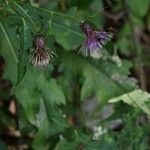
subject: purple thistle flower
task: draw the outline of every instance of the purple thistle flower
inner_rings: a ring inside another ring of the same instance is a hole
[[[48,65],[50,60],[53,58],[53,54],[56,55],[53,51],[48,52],[49,48],[48,50],[45,46],[45,41],[43,37],[38,37],[36,40],[36,48],[32,53],[29,58],[29,62],[31,62],[34,66],[39,67],[46,66]]]
[[[95,31],[89,23],[85,22],[83,22],[80,27],[81,27],[81,29],[86,35],[86,40],[85,40],[81,49],[79,52],[82,51],[82,53],[86,56],[95,56],[100,53],[104,45],[112,38],[114,34],[113,32],[99,31]]]

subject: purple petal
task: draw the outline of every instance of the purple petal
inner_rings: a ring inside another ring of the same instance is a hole
[[[43,37],[38,37],[36,40],[36,48],[39,49],[43,49],[45,46],[45,42]]]
[[[86,39],[81,49],[80,50],[85,56],[89,56],[87,55],[93,56],[94,53],[94,55],[96,54],[100,54],[101,51],[103,46],[113,37],[114,33],[110,31],[110,32],[101,31],[97,31],[93,30],[92,26],[88,23],[87,22],[83,22],[80,27],[81,27],[81,29],[86,35]]]
[[[95,31],[96,33],[96,37],[98,41],[99,41],[101,45],[105,45],[107,42],[111,40],[111,38],[115,35],[113,34],[115,33],[102,31],[98,32],[100,31]]]
[[[85,42],[84,43],[85,50],[84,48],[83,52],[85,56],[92,55],[96,53],[101,52],[102,45],[95,39],[93,38],[87,38]]]

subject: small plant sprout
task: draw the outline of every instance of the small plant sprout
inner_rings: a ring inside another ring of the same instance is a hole
[[[101,51],[104,45],[109,41],[110,41],[114,34],[114,32],[108,31],[109,32],[103,31],[97,31],[93,29],[91,25],[87,22],[83,22],[80,26],[82,31],[86,34],[86,40],[84,42],[79,52],[80,54],[80,51],[86,56],[95,56],[101,54]]]
[[[51,49],[51,51],[45,47],[45,41],[43,37],[40,37],[36,38],[36,48],[29,57],[29,62],[31,62],[34,66],[39,67],[43,67],[48,65],[51,60],[52,60],[54,55],[56,56],[56,55]]]

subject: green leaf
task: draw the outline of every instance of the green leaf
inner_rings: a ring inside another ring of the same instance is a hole
[[[46,114],[47,114],[43,99],[41,99],[39,105],[39,113],[37,115],[38,126],[39,128],[36,134],[35,135],[34,142],[33,140],[32,147],[33,149],[42,150],[43,147],[45,147],[45,150],[48,149],[49,146],[47,145],[46,138],[47,140],[50,135],[50,130],[49,132],[50,127],[50,123],[49,122]]]
[[[103,103],[107,102],[110,98],[115,97],[127,92],[127,91],[131,91],[135,88],[135,84],[134,83],[131,79],[127,77],[128,71],[123,69],[124,68],[124,64],[120,67],[114,64],[113,62],[109,61],[105,61],[101,60],[97,63],[93,61],[80,56],[70,52],[66,54],[65,52],[61,50],[59,55],[58,53],[61,64],[62,71],[69,70],[73,72],[77,75],[81,75],[83,78],[82,82],[81,95],[81,99],[83,100],[87,98],[88,97],[95,96]]]
[[[32,34],[31,29],[27,22],[22,18],[23,27],[21,35],[21,45],[19,53],[19,57],[18,72],[18,83],[21,82],[21,81],[23,78],[25,74],[26,70],[27,59],[28,57],[27,53],[27,49],[31,48],[32,44]]]
[[[30,22],[32,26],[34,31],[37,31],[38,29],[34,21],[33,20],[24,8],[17,3],[13,1],[14,2],[10,2],[10,4],[15,11],[22,17]]]
[[[99,13],[102,13],[99,11],[102,11],[104,7],[103,4],[103,2],[98,0],[93,0],[90,5],[91,10],[93,10]]]
[[[37,125],[35,120],[35,116],[37,112],[37,108],[39,103],[40,98],[43,97],[53,105],[54,104],[65,104],[65,98],[63,93],[60,87],[59,87],[54,79],[52,79],[49,81],[47,80],[41,72],[41,71],[35,69],[31,67],[28,67],[24,77],[22,81],[17,86],[15,89],[15,94],[19,102],[22,106],[25,112],[27,118],[29,122],[35,125]]]
[[[18,84],[14,90],[15,94],[16,97],[18,101],[21,105],[24,110],[25,113],[28,121],[32,124],[36,125],[36,122],[35,117],[38,104],[39,104],[40,96],[39,91],[38,93],[36,85],[35,83],[35,79],[36,81],[38,74],[39,76],[39,72],[34,70],[35,69],[31,67],[28,67],[24,77],[22,81]]]
[[[67,17],[68,16],[63,16],[63,14],[59,16],[60,15],[55,15],[55,13],[52,13],[51,21],[52,31],[53,35],[54,35],[56,40],[59,44],[63,46],[64,49],[68,50],[72,49],[76,49],[79,45],[80,46],[84,38],[84,36],[80,30],[79,31],[80,22],[71,18]]]
[[[85,37],[81,30],[79,28],[80,24],[82,20],[76,18],[75,16],[76,11],[74,11],[74,14],[70,15],[70,11],[72,14],[72,10],[70,10],[64,14],[64,13],[57,12],[53,11],[50,11],[46,9],[35,7],[27,5],[26,9],[31,13],[30,16],[33,16],[34,18],[33,13],[35,13],[34,15],[36,15],[35,17],[37,20],[41,19],[41,17],[41,15],[43,19],[44,17],[44,23],[46,27],[48,23],[50,32],[53,34],[58,44],[59,43],[65,50],[75,49],[80,46]],[[41,22],[39,21],[40,24],[42,21],[42,19]],[[40,16],[40,18],[38,18],[39,16]],[[34,8],[34,11],[33,10]]]
[[[12,36],[12,31],[14,31],[14,28],[8,29],[9,28],[8,25],[4,24],[6,25],[4,26],[1,21],[0,24],[0,40],[1,38],[0,43],[0,55],[4,57],[5,61],[5,64],[6,68],[4,74],[5,78],[9,79],[10,80],[15,84],[17,81],[17,76],[18,68],[17,70],[18,57],[16,53],[15,47],[14,44],[16,43],[12,43],[13,40],[11,39],[14,38],[15,40],[16,36],[17,35],[13,35],[13,37]]]
[[[39,107],[40,105],[39,113],[37,115],[37,119],[39,124],[39,128],[35,136],[34,140],[32,144],[33,149],[42,150],[43,148],[48,149],[50,146],[49,137],[59,133],[63,131],[64,131],[65,128],[69,126],[67,124],[64,120],[61,114],[58,110],[54,108],[49,100],[45,99],[41,99],[40,103]]]
[[[150,100],[150,94],[146,92],[139,90],[134,90],[134,91],[127,93],[124,94],[118,97],[110,99],[109,101],[110,103],[114,103],[120,101],[122,101],[128,104],[141,109],[146,113],[149,115],[150,115],[150,109],[147,105],[147,101],[148,103]]]
[[[32,144],[32,148],[38,150],[43,150],[43,146],[44,148],[44,150],[50,149],[49,148],[50,144],[50,140],[48,143],[47,141],[50,135],[49,129],[50,127],[50,125],[47,119],[46,118],[43,122],[43,125],[41,126],[40,127],[34,138],[34,140]]]
[[[32,47],[33,43],[32,42],[32,32],[31,27],[28,22],[24,19],[22,18],[23,27],[22,34],[22,47],[24,50],[24,51]]]
[[[41,76],[40,74],[36,81],[37,86],[41,93],[44,99],[48,99],[51,103],[52,104],[65,104],[65,98],[64,94],[62,90],[56,82],[56,80],[52,79],[51,80],[47,80],[44,76],[44,75],[41,74]]]
[[[150,6],[150,1],[148,0],[141,0],[143,1],[139,0],[128,0],[128,3],[131,10],[134,15],[138,17],[145,17],[143,16],[147,13],[145,12],[148,12],[149,4]]]
[[[8,35],[4,27],[0,21],[0,26],[4,34],[5,38],[8,43],[9,44],[12,55],[13,55],[16,62],[17,64],[18,60],[17,57],[15,53],[15,51],[11,42],[11,40],[10,40]]]
[[[30,123],[34,125],[36,125],[35,119],[35,115],[31,101],[38,101],[37,97],[35,95],[32,91],[29,91],[29,89],[23,85],[18,86],[15,90],[15,94],[18,101],[20,103],[24,110],[27,118]]]

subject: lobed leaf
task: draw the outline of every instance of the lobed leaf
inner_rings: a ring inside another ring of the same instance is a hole
[[[37,86],[43,97],[43,98],[48,100],[52,103],[50,104],[65,104],[65,97],[63,92],[59,86],[57,85],[56,80],[52,79],[48,81],[44,76],[45,75],[40,74],[42,75],[39,75],[36,81]]]
[[[64,129],[68,127],[67,123],[65,121],[62,116],[60,112],[59,113],[57,108],[57,111],[48,99],[41,99],[40,103],[39,107],[40,105],[39,113],[37,115],[37,119],[39,124],[39,128],[35,136],[34,140],[32,144],[32,147],[35,149],[42,150],[44,146],[45,149],[49,149],[51,143],[48,140],[49,138],[55,134],[57,134],[63,131],[64,131]]]
[[[85,58],[70,52],[66,54],[65,52],[60,52],[59,57],[61,62],[61,67],[63,68],[64,72],[69,69],[76,74],[80,74],[83,78],[81,92],[81,99],[83,100],[87,98],[92,96],[96,96],[102,103],[104,103],[111,98],[114,97],[121,95],[126,92],[131,91],[135,88],[135,84],[133,80],[127,77],[128,72],[125,66],[125,70],[123,70],[123,66],[120,67],[108,61],[106,63],[102,60],[98,63],[94,63],[94,61],[89,60]]]
[[[150,94],[146,92],[139,90],[134,90],[134,91],[127,93],[124,94],[120,96],[115,98],[111,98],[109,101],[110,103],[114,103],[120,101],[122,101],[128,104],[141,109],[148,115],[150,115],[150,109],[147,104],[147,102],[150,102]]]

